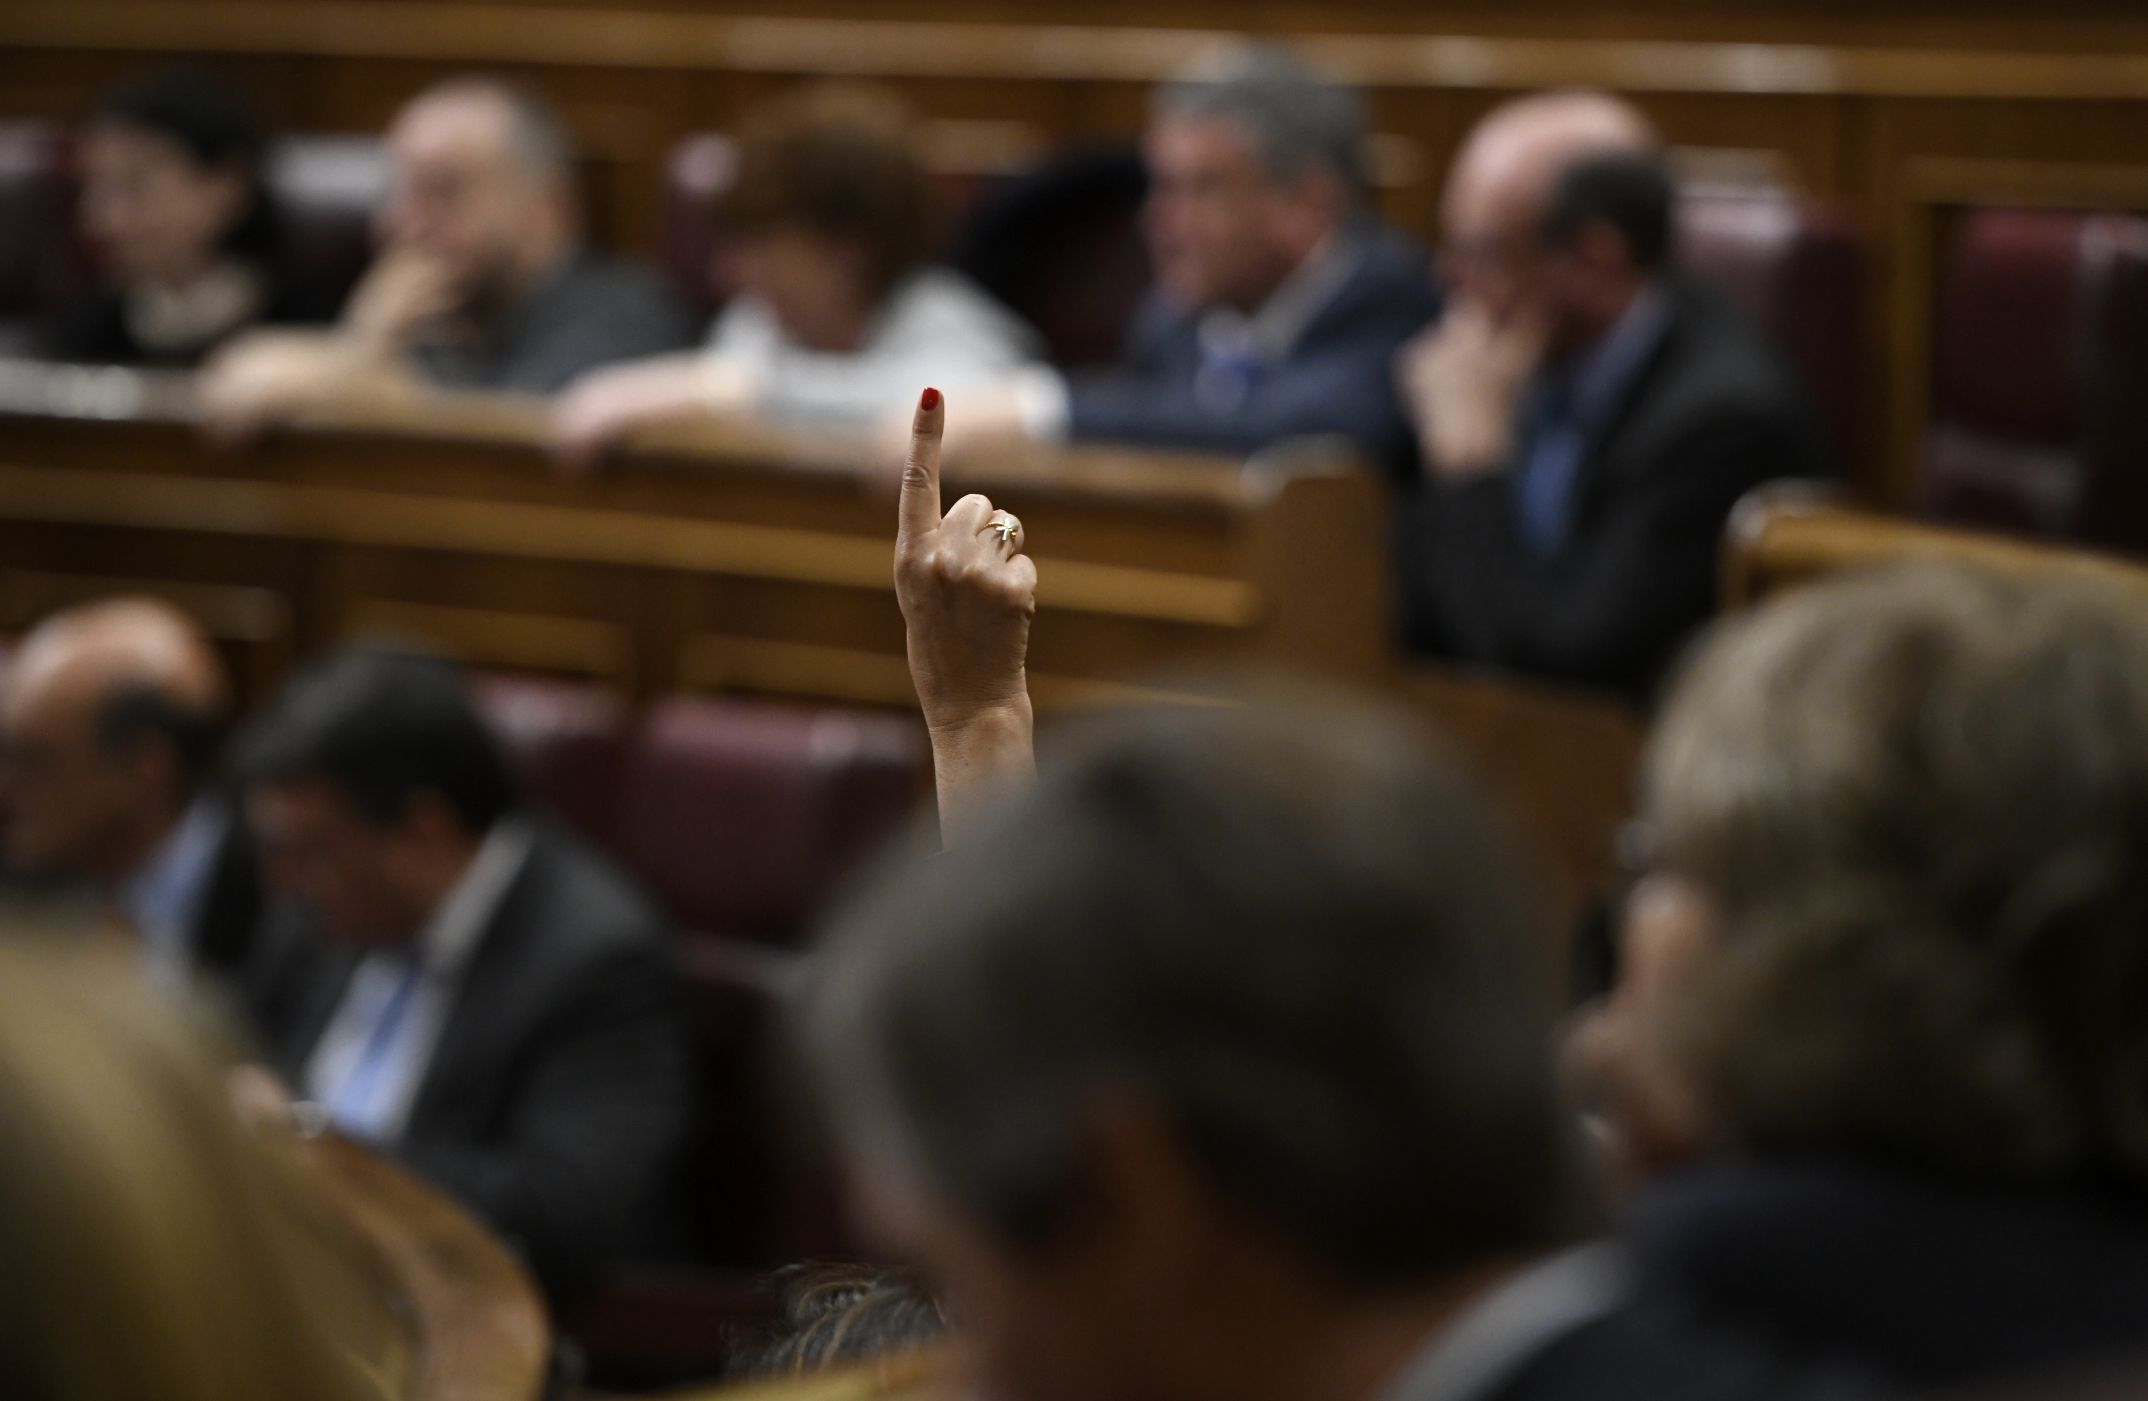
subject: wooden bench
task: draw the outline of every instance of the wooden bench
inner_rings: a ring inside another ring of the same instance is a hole
[[[2080,549],[1934,525],[1859,508],[1826,491],[1805,486],[1764,487],[1741,502],[1732,518],[1725,540],[1723,591],[1726,610],[1746,608],[1789,588],[1856,569],[1911,562],[1960,562],[2020,573],[2092,577],[2148,592],[2148,565]]]

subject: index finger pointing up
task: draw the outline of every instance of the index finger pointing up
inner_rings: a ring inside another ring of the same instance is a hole
[[[900,539],[914,539],[934,531],[941,523],[940,460],[944,418],[943,397],[936,388],[926,388],[922,395],[914,419],[908,459],[902,475],[898,523]]]

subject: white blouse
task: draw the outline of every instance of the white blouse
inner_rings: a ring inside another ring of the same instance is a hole
[[[869,429],[912,408],[920,391],[929,385],[952,391],[1001,381],[1038,361],[1040,341],[1033,331],[963,275],[940,267],[915,273],[892,290],[858,350],[848,354],[814,351],[791,343],[764,302],[738,297],[717,318],[708,341],[708,352],[755,387],[757,408],[768,417],[797,426],[842,432]]]

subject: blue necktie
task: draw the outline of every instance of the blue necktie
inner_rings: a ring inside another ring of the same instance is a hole
[[[1527,452],[1513,483],[1517,527],[1525,545],[1538,560],[1548,560],[1562,549],[1569,533],[1576,486],[1585,452],[1585,435],[1574,409],[1572,389],[1562,383],[1547,385],[1539,395]]]
[[[397,1043],[423,972],[423,962],[414,958],[408,960],[384,1001],[352,1067],[330,1097],[326,1109],[331,1122],[345,1133],[364,1140],[385,1137],[392,1084],[389,1072],[394,1061]]]
[[[1204,337],[1201,349],[1202,358],[1195,384],[1196,394],[1203,406],[1214,412],[1234,412],[1246,403],[1263,368],[1263,360],[1248,336],[1232,336],[1219,345]]]

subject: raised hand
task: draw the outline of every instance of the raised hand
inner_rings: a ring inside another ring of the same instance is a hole
[[[1020,522],[979,494],[966,496],[941,515],[940,454],[946,408],[938,391],[927,389],[914,418],[909,452],[901,477],[895,569],[896,591],[906,624],[910,671],[933,743],[944,824],[953,824],[975,801],[977,790],[1008,774],[1030,772],[1033,714],[1026,679],[1026,657],[1037,584],[1034,562],[1022,551],[1026,541]]]

